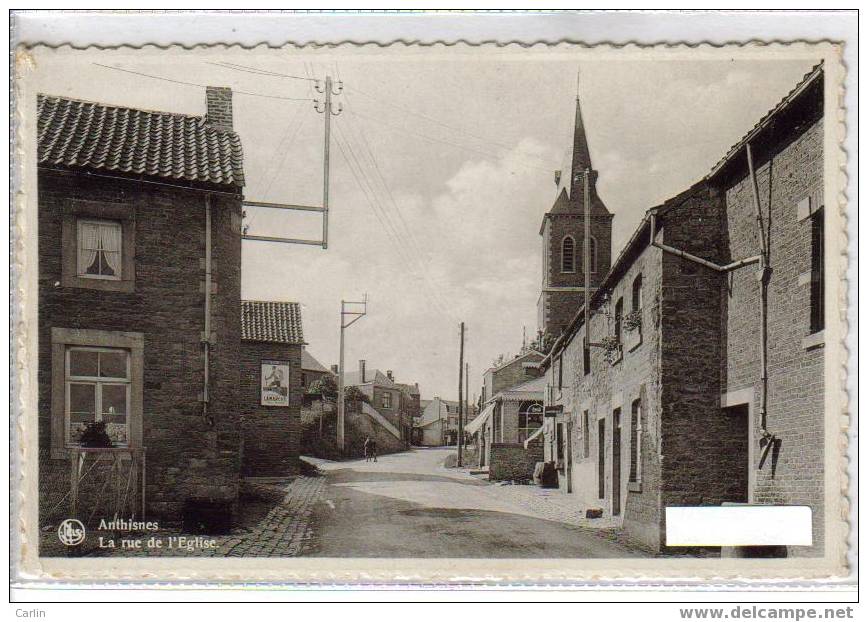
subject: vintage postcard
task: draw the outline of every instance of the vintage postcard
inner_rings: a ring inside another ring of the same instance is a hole
[[[22,46],[14,56],[16,190],[12,207],[15,333],[13,517],[19,578],[26,581],[260,581],[324,583],[577,583],[605,579],[794,580],[847,575],[846,252],[842,49],[831,43],[716,46],[452,45],[109,48]]]

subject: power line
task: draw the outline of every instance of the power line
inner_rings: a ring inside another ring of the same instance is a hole
[[[367,152],[368,159],[373,166],[375,174],[374,177],[379,181],[380,185],[384,190],[397,216],[399,224],[403,225],[404,234],[409,239],[411,250],[416,257],[420,257],[423,253],[422,249],[412,229],[407,222],[389,186],[386,182],[368,141],[362,129],[360,128],[353,128],[361,137],[362,146]],[[439,289],[435,287],[428,273],[427,269],[420,259],[420,265],[426,281],[436,295],[442,298]],[[351,125],[347,125],[348,132]]]
[[[164,81],[180,85],[202,88],[207,88],[207,85],[189,82],[148,74],[132,70],[102,64],[95,62],[91,64],[104,68],[122,72],[152,79]],[[238,94],[257,97],[289,101],[314,101],[310,98],[296,98],[238,90],[233,90],[233,93]]]
[[[369,146],[367,146],[369,158],[375,169],[374,179],[377,179],[388,197],[389,201],[383,201],[380,207],[385,215],[389,218],[393,228],[399,236],[403,236],[409,240],[407,251],[413,258],[417,264],[419,272],[429,288],[432,296],[438,297],[438,306],[448,314],[451,314],[445,300],[429,274],[425,263],[422,259],[423,251],[414,234],[412,229],[408,224],[394,198],[374,158]],[[386,208],[389,202],[391,203],[398,220],[392,221]],[[403,232],[401,229],[398,225],[403,225]],[[346,135],[343,140],[347,140]]]
[[[503,154],[495,154],[472,147],[462,145],[441,139],[435,138],[428,135],[415,132],[405,129],[366,115],[348,109],[348,112],[358,117],[364,118],[386,126],[394,130],[431,141],[474,152],[487,157],[498,160],[502,160]],[[526,167],[550,173],[552,169],[526,164]]]
[[[318,81],[317,79],[309,77],[295,76],[295,75],[279,73],[273,71],[226,62],[214,63],[216,62],[208,62],[207,64],[243,72],[256,74],[257,75],[262,75],[308,81]]]
[[[401,235],[378,202],[376,198],[376,192],[364,172],[355,153],[338,125],[337,124],[336,142],[356,181],[363,193],[374,214],[383,227],[387,237],[391,238],[402,260],[412,272],[414,277],[422,281],[428,281],[414,266],[414,255],[402,243]],[[434,297],[428,282],[428,287],[423,288],[433,304],[442,312],[448,315],[449,311],[438,298]],[[346,150],[342,143],[346,143]]]
[[[396,222],[391,219],[387,210],[381,205],[377,204],[384,216],[388,221],[395,234],[398,243],[402,244],[409,261],[418,265],[415,269],[420,277],[427,285],[430,296],[443,313],[451,316],[451,311],[429,275],[425,264],[421,259],[422,252],[403,216],[380,173],[380,183],[389,195],[399,219],[404,225],[406,233],[402,234],[411,239],[413,249],[407,246]],[[371,189],[372,194],[376,197],[377,193],[375,187],[364,173],[360,163],[360,159],[355,153],[347,137],[344,134],[343,139]]]

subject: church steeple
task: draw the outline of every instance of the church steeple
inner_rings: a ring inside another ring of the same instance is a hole
[[[583,191],[583,174],[586,169],[591,169],[590,184],[591,195],[596,195],[596,187],[597,173],[593,168],[581,108],[580,73],[577,69],[575,116],[571,167],[570,196],[573,201],[581,200]]]
[[[577,74],[572,152],[562,166],[570,170],[555,175],[558,193],[553,205],[543,218],[540,233],[543,239],[543,273],[541,292],[538,301],[539,327],[542,332],[556,336],[564,329],[583,302],[585,290],[583,256],[585,230],[584,225],[584,173],[589,170],[590,228],[590,263],[589,267],[591,293],[598,287],[611,265],[611,240],[612,216],[596,190],[597,172],[593,168],[582,111],[579,79]]]

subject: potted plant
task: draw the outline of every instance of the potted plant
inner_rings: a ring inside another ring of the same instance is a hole
[[[631,332],[637,329],[641,328],[642,322],[641,310],[637,309],[630,312],[622,318],[622,325],[625,331]]]
[[[613,363],[620,359],[621,353],[621,344],[618,338],[612,335],[604,337],[600,343],[604,351],[605,360],[610,363]]]
[[[102,421],[95,421],[97,422],[88,423],[85,428],[80,437],[80,443],[82,447],[93,448],[105,448],[112,447],[113,443],[106,430],[106,423]]]

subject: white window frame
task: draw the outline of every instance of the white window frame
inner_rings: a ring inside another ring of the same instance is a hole
[[[76,275],[80,278],[103,280],[118,281],[122,280],[124,258],[123,249],[124,244],[123,235],[123,226],[121,222],[105,219],[78,218],[76,222]],[[95,225],[99,227],[111,227],[116,228],[119,232],[120,247],[118,250],[119,273],[114,275],[92,274],[85,272],[80,272],[77,267],[80,255],[82,251],[83,238],[82,231],[84,225]]]
[[[392,408],[392,395],[388,392],[383,392],[381,398],[382,407],[390,409]]]
[[[101,421],[103,416],[102,407],[102,385],[125,385],[125,396],[126,406],[125,411],[126,443],[118,446],[125,447],[130,446],[131,430],[130,424],[132,405],[131,387],[132,383],[131,354],[128,349],[119,348],[82,346],[68,346],[65,351],[64,370],[64,446],[68,448],[79,446],[71,441],[71,385],[76,384],[94,386],[94,421]],[[125,356],[126,378],[96,376],[72,376],[71,371],[71,355],[73,351],[109,352],[114,353],[122,352]]]

